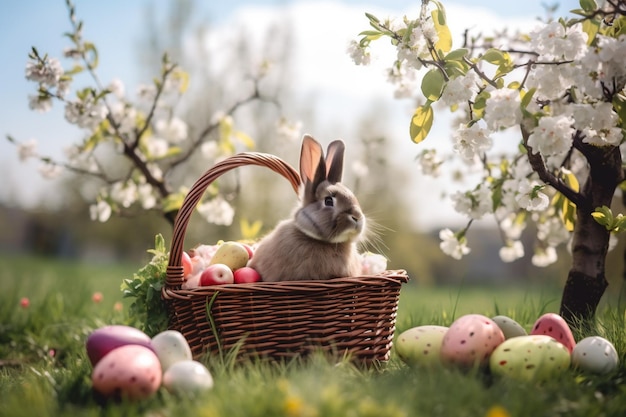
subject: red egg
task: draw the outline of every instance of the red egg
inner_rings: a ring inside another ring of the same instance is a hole
[[[533,326],[530,335],[547,335],[552,337],[565,346],[571,354],[576,344],[576,343],[570,328],[565,320],[560,315],[553,313],[546,313],[537,320]]]

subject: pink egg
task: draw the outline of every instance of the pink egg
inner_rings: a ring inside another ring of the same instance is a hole
[[[571,353],[576,345],[576,343],[570,328],[565,320],[560,315],[553,313],[547,313],[538,318],[531,330],[531,335],[547,335],[552,337],[565,346],[569,351]]]
[[[468,368],[475,365],[484,366],[488,365],[490,356],[497,346],[501,344],[505,339],[501,330],[495,322],[489,318],[485,316],[477,314],[468,314],[459,318],[451,324],[443,339],[441,347],[441,358],[444,363],[456,365],[464,368]]]
[[[147,398],[156,392],[160,386],[162,378],[162,369],[158,357],[151,349],[138,345],[125,345],[112,350],[98,362],[94,368],[92,375],[93,388],[103,396],[136,400]]]

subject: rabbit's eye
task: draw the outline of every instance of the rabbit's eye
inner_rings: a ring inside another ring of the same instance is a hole
[[[333,207],[334,205],[334,201],[332,197],[328,196],[326,198],[325,196],[324,202],[325,206],[329,207]]]

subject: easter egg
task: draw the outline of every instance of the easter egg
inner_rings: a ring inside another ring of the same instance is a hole
[[[570,365],[570,353],[566,346],[547,335],[527,335],[507,339],[495,349],[490,358],[489,367],[492,373],[496,375],[507,376],[515,379],[529,381],[545,381],[558,375],[568,369]]]
[[[169,392],[180,395],[191,395],[210,390],[213,386],[213,379],[207,368],[202,364],[196,361],[190,360],[173,363],[164,373],[163,378],[163,385]]]
[[[440,352],[443,338],[448,328],[443,326],[431,325],[424,325],[411,328],[401,333],[397,338],[394,345],[396,352],[401,360],[408,365],[429,365],[441,363]]]
[[[162,371],[158,357],[152,350],[140,345],[125,345],[112,350],[97,363],[92,372],[92,378],[93,388],[105,397],[112,397],[133,400],[145,399],[151,396],[159,389],[162,379]]]
[[[165,372],[173,363],[192,359],[192,354],[191,349],[186,339],[179,331],[173,330],[167,330],[155,335],[152,339],[152,345],[160,362],[162,370]]]
[[[476,365],[485,366],[489,363],[489,358],[494,349],[505,340],[503,333],[495,322],[488,317],[478,314],[469,314],[461,317],[453,322],[444,336],[441,347],[441,358],[444,363],[456,365],[462,368],[468,368]]]
[[[225,264],[233,271],[239,268],[246,266],[249,260],[249,254],[246,248],[242,244],[232,241],[221,243],[211,259],[210,265],[217,264]]]
[[[571,353],[576,343],[570,328],[564,319],[560,315],[553,313],[547,313],[538,318],[529,334],[534,335],[547,335],[552,337],[565,346],[569,351]]]
[[[572,352],[572,363],[574,367],[586,372],[598,374],[603,374],[608,373],[616,369],[619,363],[619,358],[616,350],[613,344],[605,338],[598,336],[593,336],[582,339],[577,343]]]
[[[94,330],[88,337],[86,341],[86,352],[93,367],[106,355],[112,350],[122,346],[131,344],[140,345],[152,349],[151,338],[146,334],[140,330],[133,327],[122,325],[109,325]]]
[[[511,318],[507,316],[503,315],[499,315],[492,318],[492,319],[498,326],[502,331],[504,335],[505,339],[509,339],[513,337],[528,335],[526,331],[521,325]]]

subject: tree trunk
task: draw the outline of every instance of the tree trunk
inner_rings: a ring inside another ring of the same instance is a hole
[[[573,233],[572,252],[572,265],[563,292],[560,309],[560,314],[569,324],[576,324],[590,320],[594,315],[601,299],[608,285],[605,275],[605,265],[610,233],[605,227],[597,223],[590,214],[597,208],[604,205],[610,207],[617,186],[623,179],[619,147],[595,147],[579,142],[577,147],[587,158],[589,165],[589,174],[580,192],[582,197],[577,207],[577,218]]]

